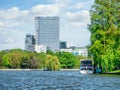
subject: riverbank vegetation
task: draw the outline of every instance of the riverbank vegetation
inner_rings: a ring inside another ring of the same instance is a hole
[[[90,55],[94,58],[94,63],[95,67],[97,67],[101,68],[103,72],[108,72],[116,70],[120,70],[120,0],[95,0],[95,2],[90,11],[91,20],[91,24],[88,25],[88,28],[91,33],[91,38],[90,36],[91,41],[91,45],[89,47],[89,51]]]
[[[6,69],[4,68],[9,69],[37,69],[52,70],[68,69],[78,68],[77,69],[79,68],[79,61],[81,58],[85,58],[82,56],[75,56],[72,54],[68,52],[55,52],[55,53],[49,50],[48,49],[47,53],[41,53],[31,52],[19,49],[11,49],[13,50],[5,51],[0,51],[0,69]]]

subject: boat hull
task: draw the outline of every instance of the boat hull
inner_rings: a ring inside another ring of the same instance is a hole
[[[80,73],[83,74],[93,74],[93,71],[91,70],[80,70]]]

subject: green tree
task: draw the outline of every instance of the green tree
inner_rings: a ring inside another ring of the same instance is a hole
[[[4,51],[0,51],[0,68],[3,68],[4,64],[3,66],[3,59],[4,55],[8,52]]]
[[[61,67],[62,68],[73,68],[75,65],[77,60],[74,55],[68,52],[57,52],[56,54],[58,57],[60,61]]]
[[[47,50],[47,54],[54,55],[54,52],[50,50]]]
[[[21,57],[21,68],[27,68],[34,69],[38,69],[39,68],[40,60],[38,57],[38,54],[34,52],[28,52],[24,51],[23,53],[24,55],[25,56]]]
[[[27,68],[32,69],[37,69],[41,67],[42,65],[42,61],[41,63],[42,59],[38,56],[40,55],[34,52],[25,51],[20,49],[13,49],[11,50],[5,54],[3,56],[3,52],[2,55],[0,52],[0,59],[2,59],[2,64],[4,67],[11,68],[20,68],[27,69],[25,68],[29,69]]]
[[[41,52],[43,53],[38,53],[37,57],[40,61],[39,64],[39,68],[40,68],[44,69],[45,65],[46,53]]]
[[[75,67],[78,68],[80,67],[80,60],[85,59],[85,56],[81,55],[75,56],[76,58],[76,62]]]
[[[120,45],[120,13],[120,2],[119,2],[116,0],[95,0],[95,2],[93,6],[92,5],[92,10],[90,11],[91,19],[91,23],[88,27],[88,28],[91,33],[91,45],[89,49],[89,51],[92,55],[94,58],[95,67],[96,66],[101,67],[103,71],[104,72],[114,70],[115,68],[119,68],[120,69],[120,67],[118,67],[118,65],[120,62],[120,54],[117,53],[119,49]],[[117,63],[114,62],[118,61],[117,62]]]
[[[58,58],[56,57],[58,56],[46,55],[45,64],[45,69],[50,70],[60,70],[60,63]]]
[[[5,55],[4,55],[3,59],[3,63],[4,65],[9,67],[12,68],[20,68],[20,62],[21,58],[23,55],[21,52],[23,51],[19,49],[15,49],[10,51]]]
[[[32,68],[31,67],[30,54],[32,52],[25,51],[22,53],[23,55],[21,58],[20,67],[24,69]]]
[[[38,69],[39,67],[40,60],[38,59],[36,54],[34,53],[30,53],[30,59],[29,57],[30,61],[30,65],[31,67],[29,68]]]

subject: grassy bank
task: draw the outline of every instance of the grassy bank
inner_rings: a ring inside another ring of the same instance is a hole
[[[120,74],[120,70],[114,70],[116,71],[106,72],[106,74]]]
[[[111,72],[109,73],[120,73],[120,70],[116,70]]]

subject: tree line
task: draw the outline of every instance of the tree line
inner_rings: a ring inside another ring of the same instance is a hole
[[[17,49],[12,49],[12,50],[5,52],[7,51],[0,51],[0,68],[4,68],[17,69],[38,69],[53,70],[60,70],[62,67],[62,69],[69,68],[79,68],[79,62],[80,58],[83,58],[83,56],[75,56],[72,54],[68,52],[53,52],[49,50],[48,49],[47,53],[42,53],[30,52],[25,50]]]
[[[89,51],[90,55],[94,58],[94,63],[95,67],[97,67],[101,68],[103,72],[107,72],[120,69],[120,0],[95,0],[94,4],[91,9],[90,12],[91,22],[88,26],[88,28],[91,34],[90,41],[91,39],[91,45],[89,47]]]

